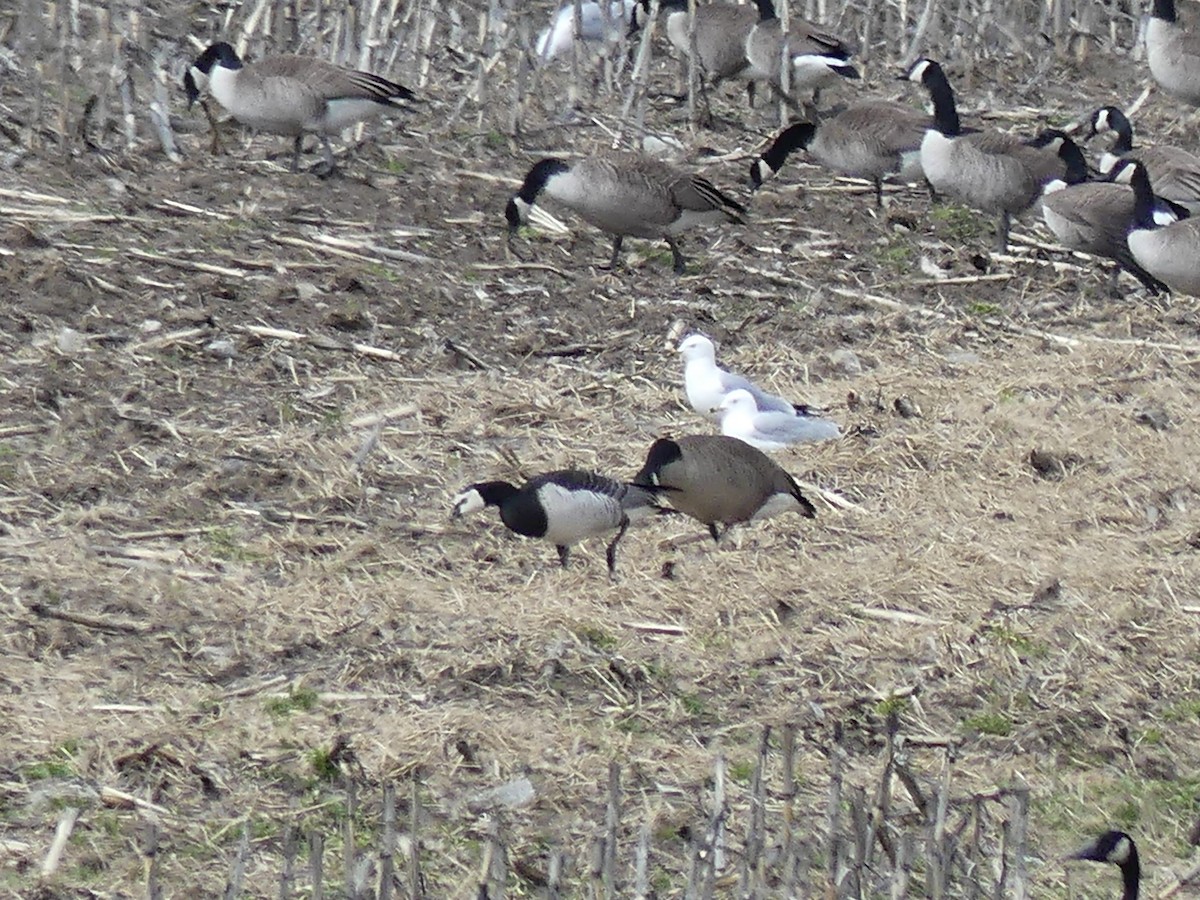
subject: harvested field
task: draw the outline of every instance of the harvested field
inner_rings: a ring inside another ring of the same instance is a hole
[[[378,851],[383,787],[396,785],[405,848],[415,830],[427,897],[480,897],[480,860],[502,844],[509,871],[503,896],[533,896],[556,851],[575,860],[563,896],[599,896],[588,863],[605,825],[611,762],[621,765],[621,860],[610,896],[634,896],[633,849],[645,825],[654,839],[648,877],[657,897],[685,896],[688,863],[713,813],[714,764],[729,781],[729,873],[738,872],[764,727],[772,726],[765,798],[771,841],[784,817],[808,847],[812,896],[884,896],[886,872],[825,892],[831,772],[871,798],[882,782],[890,718],[899,724],[900,757],[927,793],[950,776],[949,795],[987,806],[973,869],[991,885],[1011,789],[1028,790],[1026,878],[1008,896],[1110,897],[1119,889],[1115,868],[1060,864],[1061,855],[1110,825],[1135,834],[1152,896],[1195,867],[1187,832],[1200,813],[1200,422],[1200,300],[1149,297],[1124,277],[1115,296],[1099,264],[1055,248],[1033,214],[1020,221],[1012,255],[989,257],[990,224],[970,210],[931,205],[920,188],[891,188],[881,217],[863,190],[800,161],[749,201],[751,224],[686,234],[687,274],[676,279],[663,244],[628,240],[622,268],[604,271],[610,240],[562,212],[570,236],[527,229],[507,246],[502,207],[533,159],[610,146],[623,101],[584,63],[578,112],[567,109],[568,64],[518,76],[519,50],[550,12],[541,3],[480,44],[477,7],[401,5],[396,34],[365,57],[428,101],[366,128],[333,180],[286,173],[290,142],[223,127],[228,152],[213,157],[202,113],[186,110],[179,79],[198,49],[220,34],[260,36],[252,8],[151,3],[135,24],[133,140],[128,140],[103,8],[85,7],[72,73],[62,77],[54,8],[30,2],[0,13],[0,715],[0,893],[21,897],[145,896],[147,822],[160,837],[154,875],[169,897],[220,895],[246,833],[243,895],[277,896],[285,825],[326,836],[330,895],[339,894],[345,820],[359,828],[359,851]],[[656,436],[710,430],[685,404],[675,344],[691,328],[715,337],[722,361],[777,392],[828,408],[847,436],[775,456],[795,476],[845,498],[848,507],[746,526],[715,547],[696,523],[670,516],[629,530],[611,583],[600,540],[584,543],[564,571],[550,546],[509,535],[492,515],[450,521],[448,502],[466,484],[576,465],[631,478]],[[1056,32],[1000,54],[986,28],[966,42],[933,26],[922,50],[954,62],[963,108],[1006,128],[1083,121],[1095,106],[1136,99],[1150,78],[1132,48],[1132,21],[1086,24],[1096,40]],[[676,69],[656,43],[645,124],[681,140],[705,177],[744,200],[749,159],[777,122],[730,87],[716,94],[722,128],[689,133],[686,109],[667,97]],[[906,48],[869,35],[865,84],[834,93],[925,99],[892,81]],[[1153,92],[1135,117],[1141,135],[1194,145],[1196,119]],[[146,110],[160,72],[182,158],[168,159]],[[924,814],[899,787],[879,832],[924,834]],[[525,779],[534,796],[496,810],[484,792]],[[52,873],[41,869],[68,809],[80,810]],[[796,787],[785,797],[779,752],[794,728]],[[854,5],[829,18],[859,34],[870,13]],[[885,21],[914,27],[921,11],[888,5]],[[336,41],[317,31],[300,50],[328,57]],[[927,861],[915,864],[910,894],[926,896]],[[529,89],[518,135],[511,129],[519,83]],[[961,871],[946,896],[974,896]],[[708,896],[736,896],[728,879]]]

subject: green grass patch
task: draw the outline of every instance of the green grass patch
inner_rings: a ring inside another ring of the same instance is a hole
[[[1014,724],[1007,716],[997,713],[981,713],[964,719],[963,726],[965,730],[977,734],[1004,737],[1010,735]]]
[[[286,718],[296,712],[309,712],[316,708],[320,698],[316,691],[302,687],[297,687],[289,690],[286,696],[269,698],[265,703],[265,710],[272,718],[281,719]]]
[[[730,761],[727,765],[727,773],[730,779],[740,784],[749,784],[753,777],[755,769],[755,763],[750,761]]]
[[[937,225],[938,229],[958,241],[966,241],[976,239],[984,234],[988,224],[986,217],[966,207],[944,202],[935,206],[930,210],[929,217]]]
[[[1200,698],[1195,698],[1182,701],[1171,706],[1163,714],[1163,719],[1168,722],[1183,722],[1200,720]]]
[[[972,315],[979,316],[990,316],[1002,314],[1002,308],[997,304],[985,302],[971,302],[966,306],[966,311]]]
[[[891,242],[884,246],[880,246],[875,249],[874,256],[878,263],[894,271],[906,273],[912,270],[916,264],[916,250],[911,244],[900,242]]]
[[[999,624],[992,624],[985,629],[985,635],[993,642],[1002,647],[1010,648],[1020,656],[1026,658],[1041,658],[1047,656],[1049,652],[1049,646],[1044,642],[1019,632],[1007,626]]]
[[[20,771],[27,780],[32,781],[66,778],[77,774],[77,768],[75,758],[79,750],[79,741],[75,739],[68,739],[55,748],[47,758],[23,766]]]
[[[910,709],[910,703],[908,697],[898,696],[892,696],[881,700],[876,703],[874,709],[875,713],[880,717],[886,719],[894,715],[898,718]]]
[[[586,644],[598,650],[611,651],[617,647],[618,642],[615,635],[598,626],[592,625],[581,625],[575,629],[576,636]]]
[[[307,758],[308,763],[315,777],[320,781],[329,782],[336,781],[340,775],[340,768],[331,756],[331,750],[324,748],[317,748],[309,751]]]
[[[399,283],[402,279],[401,274],[389,266],[379,263],[369,263],[366,268],[368,273],[375,277],[390,283]]]
[[[266,557],[263,553],[251,550],[246,546],[244,537],[239,529],[231,527],[214,527],[205,532],[205,538],[209,547],[209,551],[213,557],[226,561],[235,562],[247,562],[260,561]]]
[[[702,697],[694,693],[683,694],[680,698],[680,702],[683,708],[688,715],[696,717],[702,717],[708,714],[709,710],[707,705]]]

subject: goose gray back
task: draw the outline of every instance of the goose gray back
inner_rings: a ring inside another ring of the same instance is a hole
[[[925,85],[934,105],[933,127],[926,131],[921,144],[920,159],[925,176],[933,188],[997,217],[997,250],[1006,251],[1011,216],[1029,209],[1040,196],[1044,185],[1056,177],[1071,184],[1086,180],[1086,163],[1077,145],[1062,131],[1048,130],[1029,140],[992,130],[969,132],[962,130],[952,89],[940,65],[935,61],[923,58],[916,61],[907,72],[907,79]]]
[[[508,201],[505,214],[511,233],[524,221],[529,209],[543,195],[563,204],[594,226],[615,236],[610,266],[616,267],[624,236],[665,240],[672,250],[675,273],[682,273],[686,262],[675,238],[683,231],[699,225],[715,225],[729,222],[742,223],[745,209],[705,179],[639,153],[620,153],[568,161],[557,158],[542,159],[529,170],[519,191]]]
[[[1132,166],[1131,182],[1135,198],[1134,224],[1127,237],[1127,244],[1137,263],[1154,277],[1174,291],[1192,296],[1200,297],[1200,219],[1190,218],[1164,225],[1158,223],[1155,218],[1155,199],[1145,167],[1138,163]]]
[[[291,55],[269,56],[252,63],[243,63],[231,45],[221,41],[208,47],[195,61],[183,80],[190,105],[198,98],[200,82],[205,81],[216,100],[238,121],[254,129],[295,138],[292,171],[298,170],[302,136],[309,133],[317,135],[323,144],[326,165],[331,171],[335,163],[329,138],[348,127],[392,109],[403,108],[399,101],[415,99],[413,93],[403,86],[368,72],[356,71],[319,60]]]
[[[738,439],[721,435],[690,435],[673,439],[661,438],[652,445],[634,483],[661,489],[663,495],[674,508],[706,525],[713,540],[720,540],[719,527],[754,521],[788,512],[796,512],[807,518],[814,518],[817,512],[793,478],[761,451]]]
[[[697,5],[695,15],[695,35],[698,67],[703,78],[715,87],[724,80],[738,77],[744,73],[748,65],[745,54],[745,41],[758,19],[758,13],[752,5],[723,2],[714,2]],[[668,0],[660,4],[666,15],[666,33],[671,44],[685,57],[690,54],[688,3],[684,0]],[[640,4],[633,12],[631,34],[641,28],[650,8],[650,0],[641,0]]]
[[[920,162],[920,150],[925,132],[932,124],[932,119],[919,111],[900,104],[886,101],[867,101],[852,106],[818,123],[803,122],[792,125],[779,134],[768,148],[751,166],[751,184],[756,189],[780,170],[791,152],[803,148],[821,165],[839,174],[870,179],[874,186],[877,206],[883,207],[882,180],[887,175],[898,175],[902,180],[911,181],[923,178]]]
[[[784,33],[772,0],[754,0],[760,16],[746,39],[745,54],[749,63],[748,78],[767,82],[778,89],[781,83],[782,62],[785,57],[791,61],[790,86],[793,93],[812,92],[815,104],[822,87],[842,79],[860,79],[860,73],[849,61],[854,51],[843,39],[799,17],[790,18],[788,33]]]
[[[1111,105],[1096,110],[1091,117],[1091,136],[1111,131],[1116,135],[1111,147],[1099,158],[1099,170],[1107,176],[1119,162],[1134,157],[1146,167],[1155,195],[1186,207],[1193,214],[1200,213],[1200,157],[1180,147],[1165,145],[1134,147],[1133,125],[1121,110]]]
[[[543,539],[555,545],[562,567],[567,566],[571,547],[584,539],[616,530],[617,534],[605,551],[610,576],[615,574],[616,548],[631,522],[661,510],[655,499],[657,488],[619,482],[596,473],[580,470],[560,470],[537,475],[519,488],[505,481],[480,482],[467,487],[452,500],[451,517],[456,518],[493,506],[498,506],[502,522],[508,529],[519,535]]]
[[[1128,185],[1109,182],[1090,182],[1070,186],[1056,180],[1048,184],[1042,202],[1042,218],[1061,244],[1071,249],[1109,259],[1117,263],[1117,271],[1124,269],[1136,278],[1154,295],[1163,291],[1166,287],[1138,264],[1128,247],[1127,235],[1134,222],[1135,200],[1132,189]]]
[[[1153,0],[1151,15],[1146,28],[1146,55],[1151,73],[1157,83],[1169,94],[1192,105],[1200,105],[1200,35],[1186,31],[1177,20],[1175,0]]]

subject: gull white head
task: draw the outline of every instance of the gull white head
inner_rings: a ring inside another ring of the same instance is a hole
[[[715,361],[715,347],[711,340],[701,334],[692,334],[685,338],[678,347],[678,351],[687,363],[699,360]]]
[[[758,411],[756,401],[751,393],[743,389],[736,389],[728,393],[717,409],[722,416],[733,414],[753,414]]]

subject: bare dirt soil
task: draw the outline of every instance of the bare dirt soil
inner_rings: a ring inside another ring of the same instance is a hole
[[[589,94],[564,126],[560,72],[543,78],[520,139],[505,136],[506,104],[452,116],[464,86],[435,72],[425,108],[372,125],[335,180],[286,173],[286,140],[227,132],[228,154],[210,156],[204,131],[180,135],[183,164],[171,165],[146,129],[135,153],[124,153],[116,130],[98,136],[104,155],[26,131],[36,96],[31,67],[0,84],[1,153],[31,148],[0,173],[0,838],[0,892],[21,896],[130,896],[144,892],[137,810],[98,797],[108,787],[162,808],[161,880],[175,896],[218,894],[245,821],[255,826],[246,889],[255,897],[275,891],[280,821],[291,815],[314,827],[338,822],[339,787],[324,778],[339,762],[359,773],[369,805],[384,782],[420,775],[430,896],[472,896],[483,825],[470,798],[524,775],[537,791],[531,804],[505,812],[511,860],[536,870],[554,845],[582,858],[603,813],[609,761],[620,760],[631,821],[650,821],[663,843],[659,896],[678,895],[683,826],[702,824],[713,758],[720,751],[744,781],[764,724],[800,723],[798,822],[823,823],[830,725],[846,727],[849,778],[873,784],[885,711],[898,711],[915,768],[936,774],[946,740],[955,745],[954,786],[967,793],[1023,780],[1029,787],[1032,892],[1065,897],[1061,853],[1110,823],[1135,832],[1154,887],[1183,870],[1200,787],[1200,446],[1197,300],[1149,298],[1126,279],[1115,297],[1097,264],[1044,248],[1047,233],[1026,216],[1012,257],[987,259],[991,225],[956,207],[931,208],[922,190],[895,188],[883,217],[857,187],[800,162],[752,200],[752,224],[687,235],[688,274],[674,278],[664,246],[631,240],[622,269],[601,271],[610,241],[571,217],[571,239],[526,231],[507,252],[502,205],[534,158],[605,146],[619,98]],[[577,465],[629,478],[655,436],[708,430],[685,405],[674,342],[688,328],[715,336],[722,360],[785,394],[829,408],[846,438],[778,455],[785,468],[854,504],[748,527],[726,545],[670,542],[703,529],[675,517],[634,529],[622,543],[617,583],[606,580],[601,543],[584,544],[564,572],[550,547],[510,536],[492,516],[451,522],[447,500],[467,483]],[[1023,130],[1084,117],[1095,105],[1136,95],[1147,75],[1136,63],[1093,56],[1082,70],[1065,60],[1034,85],[979,67],[962,103]],[[772,129],[729,88],[718,107],[734,123],[690,140],[661,65],[647,123],[728,158],[703,172],[741,198],[750,154]],[[57,873],[39,886],[38,872],[64,805],[85,806]],[[1144,133],[1182,141],[1177,109],[1154,95],[1136,120]],[[1113,896],[1115,872],[1073,871],[1075,896]],[[880,62],[860,90],[920,102]],[[330,761],[340,737],[352,750]]]

